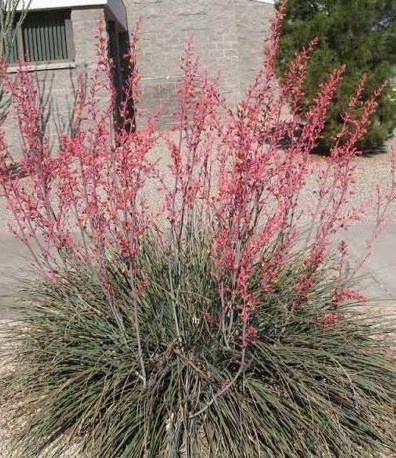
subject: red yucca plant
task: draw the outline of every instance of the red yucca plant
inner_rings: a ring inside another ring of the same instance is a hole
[[[234,110],[220,94],[217,79],[211,80],[195,58],[191,39],[184,54],[173,129],[164,133],[155,129],[159,111],[143,123],[139,110],[140,91],[137,64],[138,29],[132,34],[126,59],[129,70],[118,107],[103,28],[98,31],[97,62],[89,78],[80,75],[70,133],[59,135],[55,156],[42,125],[42,109],[32,77],[22,63],[16,79],[11,79],[2,65],[2,83],[16,113],[23,141],[18,175],[9,172],[13,163],[3,130],[0,134],[0,187],[13,218],[10,230],[27,246],[40,273],[23,293],[17,306],[21,319],[6,331],[8,340],[19,346],[8,355],[14,368],[2,376],[8,415],[15,419],[15,449],[17,456],[57,456],[71,443],[92,457],[220,456],[225,457],[369,456],[396,447],[392,426],[395,410],[396,368],[387,358],[382,340],[371,338],[382,332],[370,317],[354,316],[351,306],[364,300],[351,286],[351,278],[344,267],[348,244],[343,241],[334,249],[335,235],[364,213],[367,202],[351,208],[357,143],[364,135],[384,85],[363,105],[360,99],[366,79],[361,80],[329,157],[317,162],[311,156],[325,126],[326,112],[341,80],[345,68],[336,69],[320,87],[305,124],[299,122],[300,105],[304,99],[303,78],[314,42],[298,54],[280,88],[276,83],[274,68],[285,4],[281,4],[261,69]],[[396,183],[392,174],[389,194],[378,196],[376,234],[395,195]],[[308,183],[312,192],[308,204],[303,198]]]

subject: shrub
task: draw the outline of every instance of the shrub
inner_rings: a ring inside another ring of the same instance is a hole
[[[40,110],[32,80],[22,66],[16,81],[4,80],[19,116],[24,145],[20,181],[6,171],[11,164],[4,133],[0,136],[3,172],[1,186],[15,221],[12,230],[30,250],[40,275],[27,287],[18,306],[22,319],[6,331],[6,339],[15,346],[10,354],[11,368],[2,378],[6,410],[16,423],[14,444],[17,456],[37,456],[48,451],[56,456],[70,444],[78,444],[82,451],[93,457],[168,456],[364,456],[394,448],[395,438],[390,421],[394,418],[396,368],[387,355],[385,342],[376,338],[382,330],[372,318],[358,317],[350,306],[363,302],[344,266],[348,246],[342,241],[334,252],[331,238],[360,215],[364,208],[351,208],[347,201],[353,193],[353,159],[382,89],[378,89],[363,106],[360,101],[364,80],[349,104],[363,111],[357,122],[346,113],[343,131],[349,139],[335,145],[329,158],[319,168],[310,156],[324,128],[326,111],[342,77],[343,68],[334,71],[322,86],[299,136],[294,135],[299,119],[283,122],[280,113],[286,102],[286,92],[276,89],[274,66],[284,5],[274,26],[263,67],[235,110],[229,107],[194,56],[190,41],[183,59],[174,133],[158,133],[155,113],[144,126],[139,119],[139,75],[136,68],[137,30],[132,36],[128,57],[129,73],[117,119],[117,130],[113,132],[114,97],[106,107],[99,99],[102,92],[114,94],[103,29],[98,31],[98,63],[89,82],[79,81],[72,133],[60,135],[58,155],[53,158],[41,124]],[[386,208],[394,199],[396,184],[392,181],[388,195],[378,197],[376,232],[383,221]],[[303,51],[290,69],[289,80],[298,95],[300,81],[292,75],[305,69],[307,52]],[[152,152],[159,140],[168,150],[167,170],[162,170]],[[309,207],[300,201],[307,180],[313,181],[314,198]],[[156,206],[147,198],[155,190],[160,197]]]
[[[302,308],[293,311],[289,306],[295,298],[296,277],[300,268],[297,262],[284,268],[273,292],[264,292],[254,284],[251,291],[258,294],[260,306],[250,321],[244,344],[244,364],[241,369],[241,326],[237,325],[227,344],[223,343],[219,325],[221,310],[218,286],[211,276],[211,262],[207,248],[199,239],[175,258],[150,241],[143,246],[137,265],[147,276],[147,286],[139,299],[139,319],[147,387],[143,389],[133,308],[130,302],[130,285],[124,260],[113,259],[109,273],[122,320],[122,328],[110,317],[107,299],[101,288],[101,278],[84,264],[64,271],[52,282],[42,282],[31,288],[22,311],[23,321],[11,330],[11,340],[18,343],[17,366],[5,395],[10,395],[16,408],[14,414],[25,418],[26,427],[22,429],[17,456],[36,456],[55,443],[54,457],[70,444],[63,439],[66,434],[78,439],[82,450],[95,457],[178,456],[361,456],[384,445],[394,445],[393,430],[388,423],[394,404],[395,367],[384,358],[382,344],[374,338],[376,333],[367,320],[358,321],[345,310],[335,313],[331,306],[335,285],[321,274],[312,286],[313,294]],[[177,285],[178,325],[181,341],[174,320],[174,285]],[[180,262],[180,270],[173,269],[169,276],[169,266]]]

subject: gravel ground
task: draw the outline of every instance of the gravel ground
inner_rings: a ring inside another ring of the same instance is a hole
[[[8,458],[7,451],[9,443],[9,438],[10,430],[7,424],[6,419],[6,415],[4,411],[3,413],[0,405],[0,417],[1,421],[0,422],[3,427],[0,427],[0,458]],[[0,353],[3,349],[3,346],[1,340],[0,341]],[[0,367],[0,374],[4,371],[4,367]],[[0,328],[3,324],[0,320]]]
[[[0,458],[10,458],[10,440],[12,429],[12,425],[7,422],[7,417],[6,413],[2,411],[2,406],[0,406]],[[59,454],[58,458],[85,458],[80,454],[78,453],[75,447],[72,447],[70,450],[63,454]],[[0,320],[0,353],[2,353],[5,349],[6,351],[7,343],[2,340],[1,333],[1,329],[9,324],[9,322]],[[0,374],[6,369],[0,365]],[[19,457],[22,458],[37,458],[35,457]]]
[[[378,184],[382,192],[389,190],[391,181],[391,161],[390,154],[382,153],[377,155],[369,157],[361,157],[356,159],[357,170],[356,173],[356,200],[369,200],[372,194]],[[388,219],[389,223],[396,223],[396,202],[393,202],[389,208],[388,215]],[[372,213],[367,215],[367,221],[374,221],[374,215]]]
[[[391,154],[385,153],[379,153],[375,155],[359,157],[354,160],[356,168],[355,176],[356,182],[354,186],[355,195],[350,204],[355,206],[361,202],[369,202],[377,186],[379,186],[381,193],[385,193],[390,190],[391,182]],[[396,223],[396,201],[389,206],[387,217],[390,224]],[[374,222],[375,218],[374,207],[369,210],[361,222]],[[314,158],[314,160],[323,162],[323,158]],[[396,148],[396,139],[395,146]]]

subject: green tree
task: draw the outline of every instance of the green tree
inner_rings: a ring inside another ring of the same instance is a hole
[[[306,97],[303,114],[317,94],[318,83],[324,80],[331,70],[344,64],[348,65],[346,73],[338,91],[337,96],[330,109],[329,117],[323,137],[322,148],[329,149],[332,142],[331,138],[341,128],[343,114],[362,74],[367,73],[366,88],[362,97],[367,98],[385,80],[392,80],[380,100],[379,108],[360,147],[369,148],[382,146],[385,140],[390,137],[396,125],[396,88],[394,82],[396,58],[396,0],[289,0],[286,18],[283,25],[278,68],[280,75],[284,74],[288,63],[296,52],[316,36],[320,40],[310,59],[305,87]]]

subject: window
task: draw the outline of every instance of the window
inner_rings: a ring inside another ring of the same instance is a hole
[[[65,11],[49,11],[33,12],[28,14],[20,29],[18,29],[16,37],[10,57],[10,63],[15,63],[21,58],[25,58],[27,62],[41,63],[69,61],[74,60],[73,51],[72,34],[72,30],[70,18],[70,10]]]

